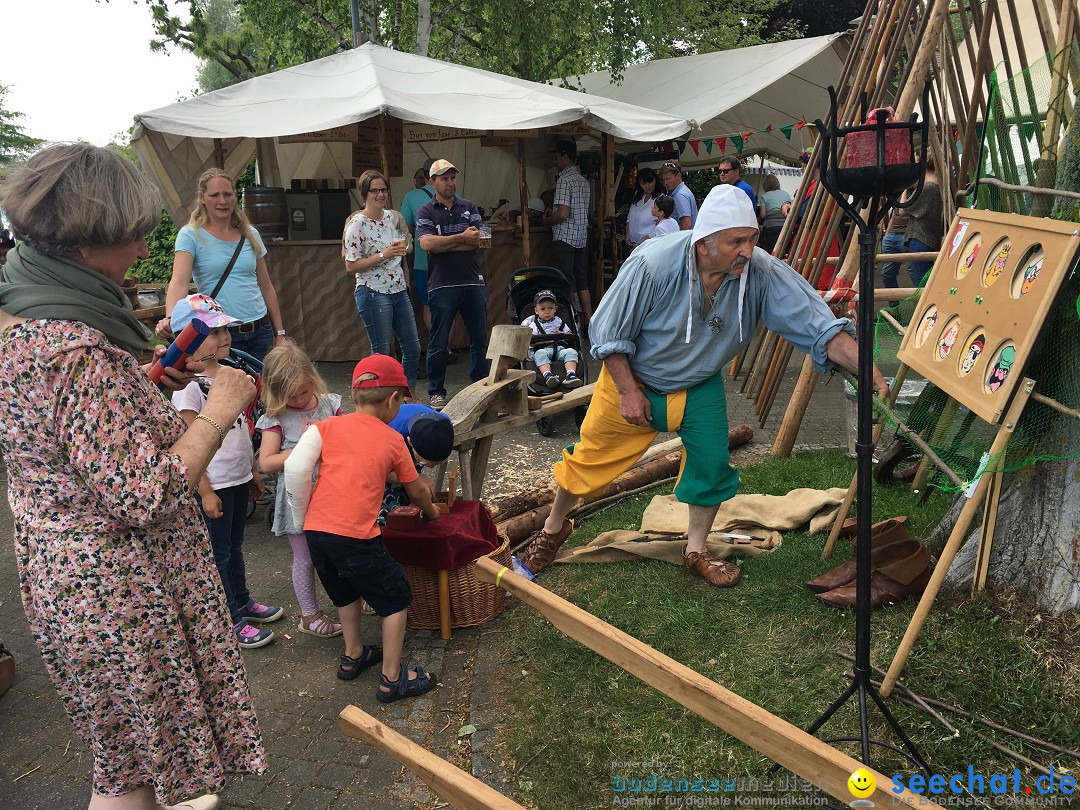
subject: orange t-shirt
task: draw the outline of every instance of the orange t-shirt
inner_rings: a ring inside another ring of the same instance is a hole
[[[332,417],[316,424],[323,441],[316,480],[304,522],[304,529],[321,531],[361,539],[377,537],[382,532],[376,521],[382,506],[385,485],[389,472],[395,472],[403,485],[420,477],[402,435],[375,417],[360,412]]]

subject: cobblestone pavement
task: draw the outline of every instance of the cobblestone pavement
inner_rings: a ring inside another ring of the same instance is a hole
[[[504,674],[498,654],[500,627],[498,619],[482,628],[455,630],[451,641],[442,641],[437,631],[409,631],[404,656],[438,673],[440,686],[427,696],[383,706],[374,697],[377,676],[370,671],[351,683],[334,677],[341,640],[323,640],[296,632],[298,614],[290,579],[291,555],[287,544],[271,535],[262,506],[248,525],[245,547],[249,583],[257,600],[286,606],[286,618],[270,626],[278,636],[273,645],[244,653],[271,763],[267,774],[232,780],[222,796],[226,807],[283,810],[434,808],[439,802],[421,781],[388,756],[344,736],[337,727],[337,714],[351,702],[426,748],[466,768],[497,789],[508,792],[509,775],[500,769],[495,695]],[[74,734],[38,655],[21,608],[11,540],[11,518],[5,497],[0,504],[0,638],[16,657],[15,685],[0,700],[0,810],[82,810],[88,802],[91,762],[87,749]],[[497,438],[485,490],[487,496],[546,480],[560,448],[575,438],[573,416],[557,415],[555,434],[547,439],[526,427]],[[840,379],[819,383],[800,434],[800,446],[833,447],[845,444],[845,406]],[[798,362],[791,363],[766,429],[759,429],[750,402],[730,383],[728,401],[731,425],[746,422],[755,427],[754,445],[736,455],[734,461],[767,454],[798,371]],[[347,392],[351,364],[323,364],[331,390]],[[465,362],[450,365],[448,380],[451,394],[465,385]],[[458,744],[458,729],[468,723],[478,728],[467,743]],[[364,635],[374,643],[379,637],[378,619],[369,620]]]

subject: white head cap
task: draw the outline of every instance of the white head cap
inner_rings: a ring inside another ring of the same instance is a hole
[[[757,216],[749,197],[741,188],[727,184],[721,184],[713,187],[701,205],[693,231],[691,242],[696,242],[716,232],[733,228],[758,228]]]

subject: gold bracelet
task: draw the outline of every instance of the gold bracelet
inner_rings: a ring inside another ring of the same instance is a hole
[[[226,435],[222,427],[218,422],[202,413],[200,413],[194,418],[197,420],[203,420],[215,428],[219,435],[219,448],[222,446]]]

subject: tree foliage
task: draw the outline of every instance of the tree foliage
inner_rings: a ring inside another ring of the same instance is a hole
[[[785,0],[761,0],[752,7],[729,0],[653,0],[647,4],[628,0],[596,0],[590,4],[572,0],[360,0],[361,24],[365,38],[384,46],[532,80],[544,80],[609,68],[617,77],[626,65],[639,61],[743,46],[797,35],[800,30],[788,22],[772,20],[769,13]],[[165,0],[145,0],[152,8],[155,31],[154,48],[181,47],[220,67],[235,82],[348,49],[352,40],[349,4],[338,0],[186,0],[178,4]],[[221,85],[221,79],[200,78],[204,90]]]
[[[24,114],[7,109],[5,98],[10,89],[6,85],[0,84],[0,166],[9,165],[27,157],[43,144],[42,140],[26,134],[20,122]]]

